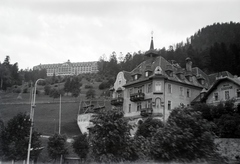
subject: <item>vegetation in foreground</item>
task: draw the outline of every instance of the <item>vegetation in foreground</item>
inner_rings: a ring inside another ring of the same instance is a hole
[[[216,136],[214,127],[212,123],[202,117],[204,112],[199,112],[199,108],[195,107],[193,109],[185,108],[177,108],[172,111],[168,120],[164,125],[160,120],[149,117],[145,119],[139,127],[134,137],[131,136],[130,131],[132,127],[127,123],[128,121],[124,116],[122,111],[111,109],[104,109],[97,114],[93,119],[92,122],[94,126],[89,130],[89,134],[81,134],[77,136],[72,144],[72,148],[77,155],[84,161],[88,163],[118,163],[125,162],[129,163],[136,162],[189,162],[200,161],[204,162],[214,160],[222,161],[223,159],[216,152],[216,146],[214,143],[214,139]],[[59,161],[61,157],[67,155],[68,149],[66,142],[66,137],[63,135],[55,134],[49,138],[47,143],[48,153],[48,161]],[[2,126],[1,131],[1,148],[8,148],[16,154],[15,160],[25,159],[26,151],[26,145],[22,144],[24,151],[18,152],[13,149],[13,143],[7,142],[3,142],[6,131],[10,126],[10,122],[16,122],[16,119],[20,126],[25,120],[21,120],[15,118],[26,115],[20,114],[9,122],[6,127]],[[16,134],[23,134],[23,131],[29,132],[27,126],[25,130],[19,126],[11,126],[13,130],[19,132]],[[0,151],[2,159],[14,159],[7,152],[2,149]],[[41,142],[36,142],[38,143],[37,147],[41,147]],[[27,140],[28,132],[23,139]],[[40,154],[36,154],[33,158],[37,158]],[[11,139],[15,144],[18,142]],[[16,139],[17,137],[12,137]]]

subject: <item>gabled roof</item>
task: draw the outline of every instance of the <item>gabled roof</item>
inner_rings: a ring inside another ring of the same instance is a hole
[[[223,78],[220,78],[213,83],[212,85],[206,93],[203,99],[206,100],[209,95],[214,91],[221,82],[225,81],[229,81],[235,84],[240,87],[240,79],[238,78],[225,77],[221,77]],[[226,70],[225,72],[227,72]]]
[[[228,77],[233,78],[234,76],[230,73],[227,71],[221,71],[223,72],[214,73],[207,76],[209,76],[210,84],[212,84],[219,78],[224,77]]]

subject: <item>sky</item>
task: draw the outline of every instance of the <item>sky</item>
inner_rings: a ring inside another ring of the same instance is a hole
[[[128,52],[147,51],[149,47],[153,30],[154,47],[160,49],[164,47],[167,49],[171,45],[184,41],[200,29],[207,26],[215,23],[236,22],[240,22],[240,0],[120,0],[21,0],[0,0],[0,62],[3,62],[6,56],[10,56],[10,63],[13,64],[17,62],[20,69],[31,69],[35,66],[41,64],[63,63],[68,61],[77,62],[98,61],[100,57],[104,55],[108,59],[112,52],[116,52],[117,56],[125,56]]]

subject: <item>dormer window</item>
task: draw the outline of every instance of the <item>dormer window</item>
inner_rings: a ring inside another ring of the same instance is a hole
[[[160,66],[157,66],[154,72],[156,75],[162,75],[162,70]]]
[[[202,76],[201,73],[197,78],[198,82],[202,85],[205,85],[205,80]]]
[[[149,76],[149,72],[147,70],[145,73],[145,77],[148,77]]]
[[[193,76],[189,75],[185,77],[187,78],[186,79],[190,82],[192,82],[192,77]]]
[[[168,76],[173,77],[173,70],[172,65],[167,65],[166,71],[164,72],[166,72]]]
[[[136,75],[138,74],[134,75],[134,80],[137,80],[138,79],[138,75]]]
[[[240,89],[237,89],[237,98],[240,98]]]

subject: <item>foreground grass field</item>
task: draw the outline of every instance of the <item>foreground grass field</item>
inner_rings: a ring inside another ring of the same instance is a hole
[[[36,106],[34,116],[34,126],[36,130],[44,135],[51,135],[58,131],[59,123],[59,99],[54,100],[44,95],[38,95],[36,98]],[[16,115],[21,112],[29,114],[31,107],[29,101],[30,93],[22,94],[22,99],[20,100],[17,99],[18,94],[15,93],[7,94],[2,93],[0,96],[0,116],[5,123]],[[76,123],[80,100],[78,100],[69,96],[65,96],[61,99],[63,100],[61,106],[62,111],[61,132],[62,134],[66,134],[69,137],[80,134],[80,131]]]

